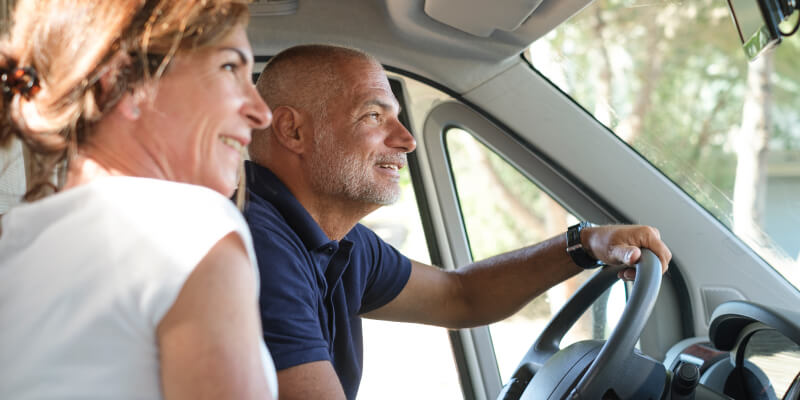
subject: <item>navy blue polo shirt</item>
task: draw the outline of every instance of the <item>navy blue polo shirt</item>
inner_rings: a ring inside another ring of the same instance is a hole
[[[410,260],[359,223],[340,241],[330,240],[286,186],[267,168],[248,162],[246,166],[249,201],[245,209],[245,215],[252,233],[261,278],[260,308],[265,340],[278,370],[315,361],[327,360],[332,363],[348,399],[354,399],[360,383],[363,362],[361,314],[374,310],[386,304],[398,295],[409,279],[411,268]]]

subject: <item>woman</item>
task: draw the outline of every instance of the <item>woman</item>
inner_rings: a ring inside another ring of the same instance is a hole
[[[243,147],[249,142],[251,130],[266,128],[272,114],[251,84],[252,54],[244,29],[248,16],[246,3],[230,0],[18,0],[9,34],[0,44],[0,86],[3,92],[0,145],[7,145],[14,135],[26,144],[34,166],[25,203],[10,210],[0,224],[0,398],[155,398],[178,399],[220,398],[239,399],[276,397],[275,369],[262,341],[257,305],[257,284],[251,240],[241,215],[227,198],[233,192]],[[56,173],[64,185],[51,184]]]

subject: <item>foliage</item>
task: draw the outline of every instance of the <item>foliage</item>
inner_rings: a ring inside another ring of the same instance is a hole
[[[692,2],[621,0],[599,0],[532,46],[531,62],[586,109],[611,128],[726,225],[731,225],[731,209],[737,157],[733,140],[741,123],[748,69],[748,64],[724,0],[700,0]],[[800,34],[786,39],[773,53],[774,69],[772,76],[772,126],[769,147],[772,153],[800,150],[800,70],[797,63],[800,52]],[[607,55],[610,73],[603,75],[603,55]],[[610,105],[611,117],[604,121],[603,103]],[[608,93],[608,98],[599,98],[597,93]]]

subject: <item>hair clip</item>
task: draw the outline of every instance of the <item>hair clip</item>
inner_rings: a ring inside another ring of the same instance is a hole
[[[27,100],[39,92],[40,88],[38,76],[34,68],[30,66],[27,67],[17,68],[10,70],[0,71],[0,85],[2,85],[3,96],[10,97],[17,94],[22,94]]]

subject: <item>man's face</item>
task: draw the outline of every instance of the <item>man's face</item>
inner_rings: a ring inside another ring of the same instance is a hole
[[[341,94],[333,94],[327,107],[327,118],[315,122],[315,134],[311,162],[312,183],[315,191],[362,203],[382,205],[392,204],[400,197],[399,170],[406,165],[406,153],[413,151],[416,146],[415,140],[398,120],[399,106],[391,90],[389,83],[381,66],[365,60],[351,60],[340,66],[338,77],[345,84]]]

